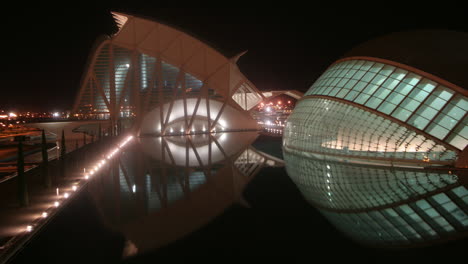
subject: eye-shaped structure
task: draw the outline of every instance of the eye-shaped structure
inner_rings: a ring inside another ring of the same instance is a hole
[[[114,126],[121,124],[134,127],[142,135],[169,135],[199,133],[208,133],[215,131],[257,130],[259,126],[248,112],[265,97],[242,73],[235,63],[243,53],[229,59],[203,42],[177,29],[152,20],[122,13],[112,12],[120,31],[113,35],[99,40],[91,54],[73,110],[74,115],[85,118],[110,119]]]
[[[358,46],[328,68],[310,88],[299,102],[288,120],[283,137],[283,149],[287,171],[306,199],[315,206],[339,229],[360,243],[381,247],[420,245],[465,236],[468,231],[468,203],[467,178],[468,158],[467,99],[468,37],[466,33],[439,31],[414,31],[397,33],[373,40]]]

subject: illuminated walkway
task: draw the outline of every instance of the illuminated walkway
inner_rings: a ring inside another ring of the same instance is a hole
[[[87,145],[67,155],[66,164],[66,169],[63,170],[66,177],[62,177],[60,171],[59,163],[55,161],[49,163],[49,173],[52,178],[52,183],[53,187],[49,188],[44,187],[43,179],[39,173],[39,167],[33,173],[27,173],[28,180],[29,202],[29,206],[23,207],[19,206],[17,190],[17,183],[14,179],[4,182],[0,186],[0,263],[6,262],[10,258],[28,242],[34,235],[39,230],[56,214],[63,208],[71,198],[87,186],[87,181],[99,173],[101,167],[102,167],[134,137],[129,136],[117,139],[119,143],[112,149],[101,150],[103,146],[112,146],[109,141],[115,140],[111,138],[105,138],[101,141],[91,145]]]

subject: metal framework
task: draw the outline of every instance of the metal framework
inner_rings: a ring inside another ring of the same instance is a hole
[[[466,164],[468,136],[467,123],[468,100],[466,90],[437,77],[406,65],[381,59],[366,57],[350,57],[338,61],[330,66],[297,103],[284,131],[283,146],[287,172],[299,188],[305,198],[343,232],[358,242],[374,246],[394,247],[420,245],[466,236],[468,232],[468,209],[467,170],[459,164]]]
[[[176,131],[171,122],[182,122],[182,134],[210,132],[217,127],[229,130],[257,129],[258,127],[248,111],[265,98],[246,77],[239,71],[236,62],[243,53],[230,59],[226,58],[214,49],[187,34],[157,22],[125,14],[112,12],[120,31],[111,37],[104,40],[98,44],[90,58],[73,110],[74,114],[86,118],[110,119],[115,126],[121,120],[129,120],[135,128],[139,129],[147,113],[152,112],[148,122],[158,121],[157,125],[147,124],[141,133],[167,135],[171,129],[179,134],[180,126]],[[198,131],[199,123],[204,123],[205,131]],[[227,124],[220,124],[219,120],[235,120]]]

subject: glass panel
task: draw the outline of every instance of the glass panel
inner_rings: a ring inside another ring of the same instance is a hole
[[[391,75],[382,85],[384,87],[390,90],[392,90],[399,84],[399,80],[394,78],[393,79]]]
[[[455,127],[455,126],[458,122],[458,120],[444,114],[439,114],[439,116],[433,122],[441,126],[450,130]]]
[[[429,122],[429,120],[420,116],[413,116],[408,123],[419,129],[424,129]]]
[[[370,82],[376,75],[376,73],[374,72],[368,72],[360,79],[365,82]]]
[[[361,93],[355,100],[355,102],[360,104],[364,104],[370,96],[370,95],[365,93]]]
[[[388,101],[392,103],[397,105],[398,104],[399,104],[404,97],[404,96],[398,93],[394,93],[396,92],[392,93],[387,99],[387,101]]]
[[[423,79],[416,87],[423,90],[428,93],[432,92],[432,91],[437,85],[436,83],[427,79]]]
[[[359,93],[353,90],[352,90],[346,95],[345,99],[348,100],[353,101],[354,99],[358,94]]]
[[[410,98],[406,98],[400,105],[400,107],[402,107],[412,112],[420,105],[420,103]]]
[[[369,72],[372,72],[377,73],[382,69],[384,65],[381,63],[375,63],[369,70]]]
[[[353,80],[349,80],[348,83],[347,82],[344,88],[349,89],[353,88],[353,86],[359,81],[355,80],[351,79]]]
[[[353,79],[357,80],[361,80],[362,76],[366,73],[366,70],[363,69],[359,69],[361,70],[358,70],[352,78]]]
[[[420,89],[414,88],[411,92],[408,97],[419,102],[423,102],[429,94],[425,91]]]
[[[452,192],[456,194],[459,198],[467,197],[468,195],[468,190],[463,186],[459,186],[457,187],[453,189],[452,188]]]
[[[424,200],[420,200],[415,203],[417,206],[423,210],[425,210],[431,208],[430,204],[425,200],[423,199]]]
[[[450,132],[447,129],[434,123],[433,123],[426,129],[426,133],[427,132],[432,135],[440,139],[442,139]]]
[[[389,103],[385,101],[378,109],[380,111],[386,114],[390,114],[396,107],[396,105],[391,103]]]
[[[394,117],[402,121],[406,121],[412,113],[407,110],[402,108],[398,108],[392,115]]]
[[[413,73],[410,73],[401,81],[406,83],[411,86],[417,85],[416,84],[420,81],[422,77],[418,75]]]
[[[365,61],[363,65],[362,65],[360,69],[364,71],[368,71],[372,65],[376,64],[375,63],[370,61]]]
[[[376,97],[371,97],[367,102],[365,105],[371,108],[375,109],[382,101],[383,100]]]
[[[441,193],[436,195],[435,195],[431,198],[435,198],[433,199],[436,200],[439,204],[443,204],[444,203],[449,202],[451,201],[448,196],[443,193]]]
[[[447,88],[443,86],[439,86],[436,93],[442,99],[446,101],[447,101],[453,96],[454,92]]]

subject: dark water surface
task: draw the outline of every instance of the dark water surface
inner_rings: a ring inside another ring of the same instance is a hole
[[[431,247],[405,250],[386,250],[361,247],[342,235],[315,209],[305,201],[283,167],[271,161],[269,167],[259,151],[264,151],[273,156],[281,157],[281,140],[260,136],[243,134],[239,137],[235,135],[223,139],[219,137],[188,140],[181,138],[168,139],[167,141],[141,140],[128,148],[114,164],[115,169],[93,180],[85,191],[71,201],[21,252],[11,263],[178,263],[201,260],[210,263],[236,262],[253,263],[280,260],[286,263],[327,263],[331,262],[390,263],[434,263],[461,260],[466,254],[467,246],[466,241],[459,241]],[[125,243],[130,240],[139,249],[137,254],[124,260],[121,258]]]

